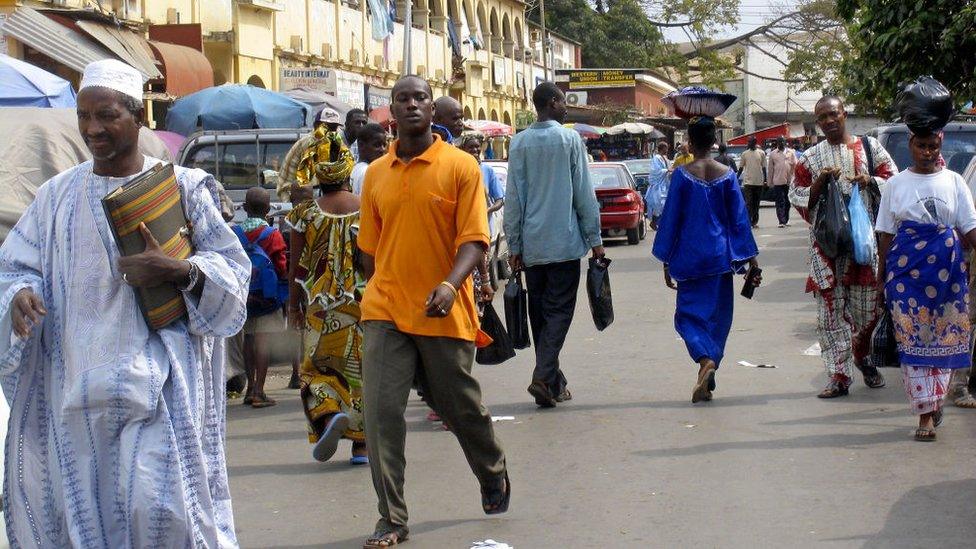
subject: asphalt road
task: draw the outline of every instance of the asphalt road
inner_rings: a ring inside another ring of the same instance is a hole
[[[785,230],[776,227],[772,210],[764,209],[758,236],[765,282],[752,302],[737,296],[735,322],[713,402],[692,406],[690,399],[696,371],[672,326],[674,294],[663,285],[660,264],[649,259],[652,235],[638,246],[609,246],[616,322],[604,332],[595,331],[581,290],[576,320],[561,357],[575,399],[552,410],[539,410],[525,391],[534,361],[529,349],[501,366],[475,368],[493,416],[512,416],[494,423],[506,451],[514,491],[510,513],[491,519],[481,513],[478,487],[453,436],[424,420],[426,409],[416,398],[409,405],[406,492],[411,514],[411,548],[466,548],[489,537],[520,549],[650,547],[973,547],[976,539],[976,478],[973,467],[976,412],[950,407],[936,443],[924,444],[910,439],[916,419],[910,415],[898,372],[887,370],[888,387],[870,391],[858,380],[849,397],[827,402],[814,398],[825,381],[820,358],[803,354],[815,341],[815,306],[804,290],[807,230],[800,221]],[[347,465],[348,441],[330,463],[313,462],[296,391],[286,390],[287,370],[279,369],[269,384],[280,405],[262,411],[243,407],[239,400],[228,402],[227,452],[238,536],[244,547],[357,548],[377,519],[369,469]],[[738,361],[776,365],[776,369],[740,366]]]

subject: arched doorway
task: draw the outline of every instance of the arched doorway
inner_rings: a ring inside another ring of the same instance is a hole
[[[493,6],[490,10],[489,21],[489,31],[491,38],[490,51],[498,55],[502,55],[502,34],[499,22],[498,12]]]
[[[510,113],[506,111],[503,115],[503,123],[509,126],[512,126],[512,119]]]
[[[500,121],[499,120],[497,110],[493,109],[491,111],[491,116],[490,120],[496,122]]]
[[[487,120],[486,115],[484,108],[479,108],[478,116],[478,120]]]
[[[263,81],[258,75],[253,75],[247,80],[247,84],[260,88],[266,88],[266,87]]]
[[[466,120],[470,120],[472,117],[472,112],[470,108],[471,107],[465,106],[463,110],[463,115]]]

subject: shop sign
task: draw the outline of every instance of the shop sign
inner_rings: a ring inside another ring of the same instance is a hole
[[[616,88],[635,87],[635,76],[641,71],[629,69],[603,69],[599,70],[572,70],[568,71],[569,89],[585,89]]]
[[[505,59],[500,57],[493,59],[493,80],[495,85],[502,86],[506,84],[506,80]]]
[[[337,71],[337,89],[335,95],[338,99],[355,108],[365,109],[365,78],[360,74],[342,71]]]
[[[337,94],[337,71],[331,68],[323,67],[280,67],[280,91],[286,91],[298,88],[303,88],[333,95]]]
[[[366,108],[367,112],[379,107],[390,105],[392,102],[391,89],[366,83]]]

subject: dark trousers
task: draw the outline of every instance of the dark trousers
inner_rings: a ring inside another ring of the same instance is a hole
[[[378,500],[378,509],[381,517],[376,527],[378,532],[407,524],[408,516],[403,489],[404,482],[406,425],[404,417],[411,388],[419,370],[423,373],[424,385],[436,406],[436,410],[451,427],[472,470],[482,485],[497,481],[506,471],[505,455],[494,433],[490,414],[483,405],[480,386],[471,373],[475,352],[474,343],[451,338],[418,336],[400,332],[392,322],[366,321],[364,327],[363,360],[363,399],[366,439],[373,482]]]
[[[567,381],[559,365],[559,356],[574,315],[581,270],[580,259],[570,261],[529,267],[525,270],[528,298],[528,310],[533,339],[535,345],[536,363],[532,378],[544,382],[554,397],[565,391]]]
[[[789,193],[789,185],[775,185],[773,189],[775,197],[776,211],[779,224],[784,225],[789,222],[791,205],[790,205],[788,193]]]
[[[764,187],[763,185],[743,185],[742,188],[744,197],[750,220],[751,225],[755,226],[758,224],[760,203]]]

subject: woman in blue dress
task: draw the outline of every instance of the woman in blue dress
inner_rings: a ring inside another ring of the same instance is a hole
[[[716,120],[709,116],[699,116],[690,120],[688,131],[694,161],[675,170],[672,175],[667,199],[653,246],[653,255],[664,263],[665,283],[677,292],[675,326],[685,343],[692,359],[699,364],[699,372],[692,396],[692,403],[711,400],[715,385],[715,373],[721,363],[733,316],[733,273],[746,273],[746,267],[758,268],[757,260],[758,250],[752,233],[748,214],[735,172],[711,158],[710,151],[716,140]],[[752,282],[758,285],[761,281],[758,277]]]

